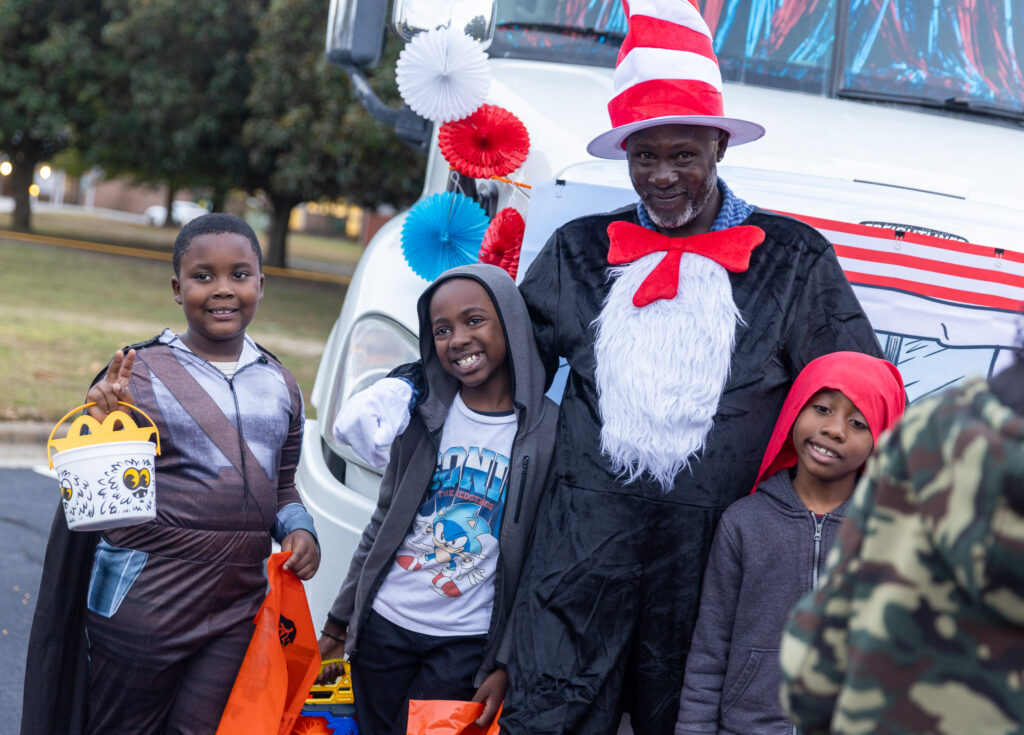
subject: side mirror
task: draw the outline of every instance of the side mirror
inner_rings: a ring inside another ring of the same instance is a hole
[[[481,43],[484,48],[488,47],[494,35],[495,13],[496,0],[394,0],[391,22],[394,32],[401,38],[408,42],[418,32],[444,27],[449,27],[463,32]]]
[[[328,61],[343,67],[362,69],[369,69],[379,64],[383,51],[387,4],[386,0],[331,0],[330,4],[325,51]]]

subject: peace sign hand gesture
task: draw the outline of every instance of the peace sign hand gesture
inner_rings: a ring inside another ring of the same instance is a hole
[[[106,375],[101,380],[91,387],[87,395],[87,402],[94,402],[98,404],[88,409],[89,415],[100,422],[110,413],[119,408],[118,401],[133,403],[133,399],[129,389],[129,381],[131,377],[136,354],[136,350],[132,349],[125,354],[118,350],[109,364]]]

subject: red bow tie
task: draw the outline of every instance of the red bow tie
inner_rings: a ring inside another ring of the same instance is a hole
[[[687,237],[671,237],[625,221],[617,221],[610,224],[607,229],[610,241],[608,260],[611,265],[622,265],[654,252],[666,252],[665,256],[638,288],[633,298],[634,306],[643,307],[657,300],[674,298],[678,290],[680,261],[683,253],[694,253],[711,259],[733,273],[747,271],[751,252],[765,240],[765,233],[760,227],[745,225]]]

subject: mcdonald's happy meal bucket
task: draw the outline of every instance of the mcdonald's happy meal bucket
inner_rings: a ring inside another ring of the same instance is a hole
[[[88,403],[75,409],[63,417],[51,432],[47,447],[50,467],[56,471],[68,527],[73,530],[87,531],[109,529],[153,520],[156,514],[155,491],[155,456],[160,453],[157,428],[151,418],[139,409],[126,403],[121,404],[142,414],[152,426],[140,428],[126,412],[116,410],[107,415],[101,423],[86,413],[74,419],[65,438],[54,439],[54,434],[71,415],[96,404]]]

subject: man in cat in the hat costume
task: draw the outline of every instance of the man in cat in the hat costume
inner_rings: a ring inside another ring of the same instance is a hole
[[[502,732],[518,735],[615,733],[624,708],[637,734],[666,735],[673,730],[703,570],[716,524],[725,507],[749,490],[790,383],[807,363],[828,351],[851,350],[882,356],[874,334],[827,241],[806,224],[758,209],[735,196],[715,173],[727,147],[760,138],[763,127],[723,115],[720,75],[708,27],[690,0],[634,0],[625,8],[631,25],[619,55],[609,112],[613,128],[592,141],[587,150],[597,157],[626,160],[640,203],[612,213],[579,218],[558,229],[530,267],[521,286],[550,379],[563,355],[571,369],[561,406],[554,484],[541,508],[514,615]],[[343,418],[338,436],[367,455],[373,444],[363,423]],[[384,420],[376,432],[378,448],[390,442]],[[760,665],[778,666],[769,651]],[[396,372],[415,381],[415,370]]]
[[[748,491],[790,383],[809,361],[831,351],[852,350],[882,356],[874,335],[826,239],[805,224],[757,209],[735,196],[715,172],[728,146],[754,141],[764,133],[760,125],[723,116],[721,80],[708,27],[689,0],[632,0],[626,8],[631,28],[620,50],[609,111],[613,128],[591,141],[588,152],[601,158],[626,159],[639,204],[609,214],[583,217],[558,229],[530,267],[521,287],[549,373],[563,355],[572,368],[561,406],[554,486],[541,510],[516,612],[502,733],[614,734],[623,708],[630,712],[634,732],[659,735],[672,733],[704,565],[721,511]],[[762,666],[779,666],[769,651]]]

